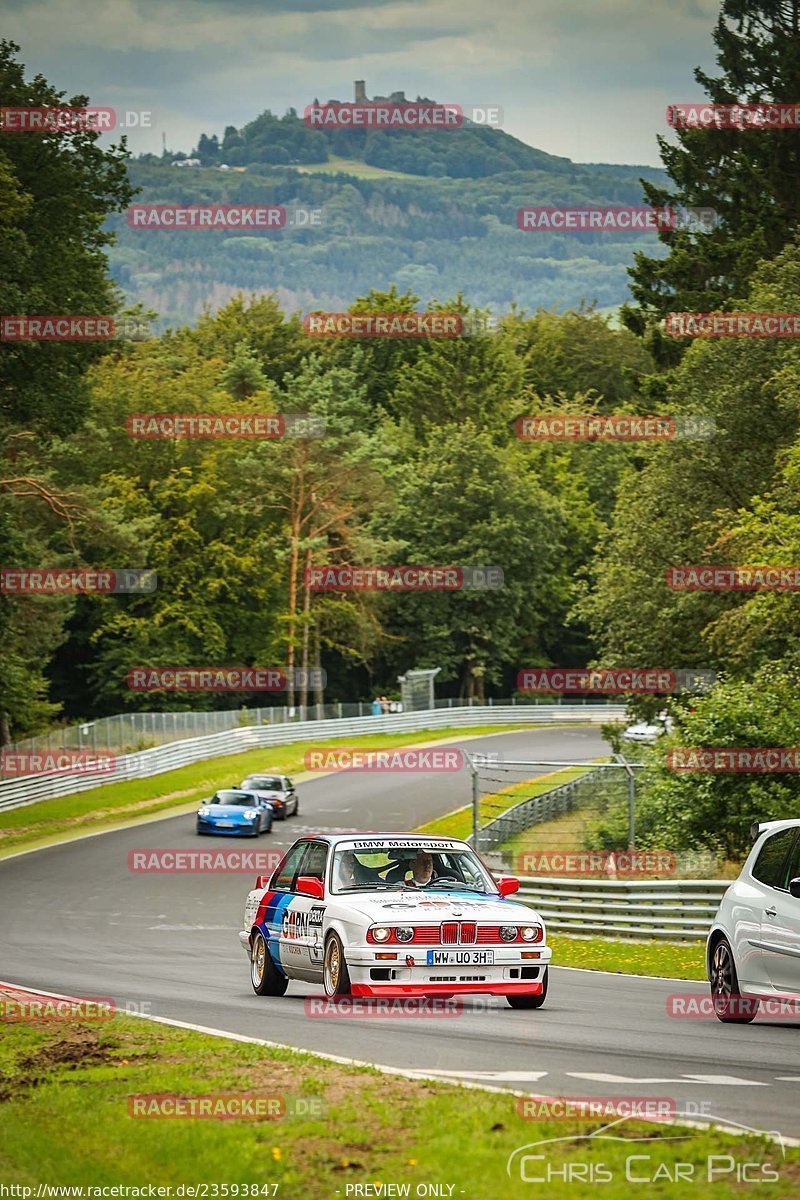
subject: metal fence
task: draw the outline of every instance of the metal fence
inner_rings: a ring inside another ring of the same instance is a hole
[[[573,811],[587,794],[587,789],[602,786],[603,771],[589,770],[579,778],[551,789],[539,795],[527,798],[480,826],[477,839],[474,834],[471,839],[481,852],[490,851],[506,843],[535,826],[555,819]],[[531,770],[535,769],[535,764],[530,764]]]
[[[65,771],[10,779],[0,782],[0,811],[99,787],[109,783],[148,777],[209,758],[282,744],[383,733],[395,733],[492,725],[519,724],[599,723],[622,718],[626,713],[623,705],[578,705],[476,706],[377,716],[240,727],[198,738],[185,739],[115,758],[110,771],[102,774]]]
[[[63,751],[121,754],[142,750],[184,739],[195,738],[245,727],[372,716],[372,702],[354,702],[290,707],[275,706],[208,711],[158,712],[128,712],[70,726],[65,725],[33,737],[16,741],[4,747],[7,752],[33,754]],[[436,711],[445,709],[543,706],[549,708],[559,704],[570,708],[587,705],[610,706],[604,697],[588,697],[568,702],[552,697],[532,697],[521,699],[489,699],[483,706],[476,701],[467,703],[457,698],[435,700],[433,707]],[[4,777],[0,762],[0,780]]]
[[[607,937],[693,941],[707,936],[721,899],[732,881],[719,879],[646,882],[627,882],[529,877],[522,877],[519,898],[533,907],[542,917],[548,929],[577,936],[602,935]]]

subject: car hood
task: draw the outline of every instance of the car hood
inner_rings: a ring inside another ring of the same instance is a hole
[[[217,817],[227,819],[242,818],[246,808],[251,809],[255,807],[254,805],[242,806],[220,805],[214,805],[212,806],[207,806],[207,815],[210,817]]]
[[[372,922],[381,924],[418,923],[436,923],[454,919],[503,924],[543,923],[533,909],[520,903],[472,893],[423,893],[382,893],[344,894],[336,899],[347,904]]]

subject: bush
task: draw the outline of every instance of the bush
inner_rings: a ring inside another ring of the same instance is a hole
[[[673,748],[774,748],[798,746],[800,725],[800,691],[795,676],[767,666],[752,681],[722,682],[695,703],[693,712],[674,706],[675,730],[645,753],[645,761],[651,769],[638,781],[636,812],[636,847],[666,849],[673,852],[707,850],[726,859],[742,861],[751,846],[749,831],[752,822],[800,817],[800,773],[675,772],[667,768],[667,754]],[[599,846],[618,840],[624,827],[622,799],[612,802],[593,830]]]

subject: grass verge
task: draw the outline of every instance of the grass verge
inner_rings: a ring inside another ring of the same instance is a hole
[[[111,784],[0,813],[0,858],[11,852],[114,826],[174,809],[176,813],[187,811],[218,788],[237,785],[247,773],[257,771],[295,775],[304,772],[304,755],[312,746],[311,742],[296,742],[206,760],[147,778]],[[351,739],[358,749],[387,749],[424,742],[430,743],[538,727],[511,725],[482,727],[466,730],[451,729],[421,730],[413,733],[375,734]],[[313,749],[342,748],[342,738],[313,743]]]
[[[586,773],[585,768],[569,768],[562,771],[546,773],[533,780],[524,781],[480,798],[480,821],[483,825],[525,799],[537,796]],[[464,839],[473,832],[473,806],[468,805],[446,814],[418,827],[419,832]]]
[[[653,940],[641,941],[619,939],[581,938],[548,933],[548,942],[553,948],[553,961],[555,965],[597,970],[602,971],[705,981],[704,952],[705,942],[672,943]]]
[[[280,1200],[394,1194],[451,1196],[471,1200],[529,1197],[534,1193],[517,1166],[508,1179],[505,1166],[513,1150],[547,1139],[564,1139],[529,1151],[545,1157],[526,1166],[534,1176],[554,1172],[546,1196],[581,1198],[597,1194],[597,1183],[564,1182],[565,1168],[586,1180],[590,1164],[611,1174],[600,1190],[613,1200],[630,1196],[625,1160],[636,1154],[636,1177],[660,1178],[639,1193],[681,1199],[706,1194],[709,1156],[730,1155],[734,1162],[771,1163],[778,1180],[758,1186],[760,1198],[795,1198],[800,1187],[800,1152],[788,1148],[785,1155],[765,1139],[627,1120],[611,1132],[620,1140],[584,1141],[603,1121],[530,1120],[518,1115],[518,1097],[401,1078],[321,1060],[313,1055],[232,1042],[122,1016],[101,1024],[49,1022],[4,1024],[0,1052],[0,1179],[36,1191],[39,1185],[107,1187],[117,1185],[171,1187],[171,1196],[277,1196]],[[172,1095],[187,1098],[231,1093],[285,1098],[287,1115],[262,1119],[133,1117],[130,1110],[131,1097]],[[732,1167],[713,1182],[717,1200],[742,1195]],[[507,1011],[508,1022],[524,1037],[526,1025],[543,1016]],[[689,1182],[671,1182],[677,1163],[692,1165]],[[438,1184],[438,1192],[418,1191],[420,1185]],[[636,1136],[654,1140],[631,1143]]]

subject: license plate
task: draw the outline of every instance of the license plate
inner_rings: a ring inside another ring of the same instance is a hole
[[[234,822],[230,821],[220,820],[216,823],[219,828],[234,828]]]
[[[427,955],[427,962],[428,966],[453,965],[492,965],[494,961],[494,950],[428,950]]]

